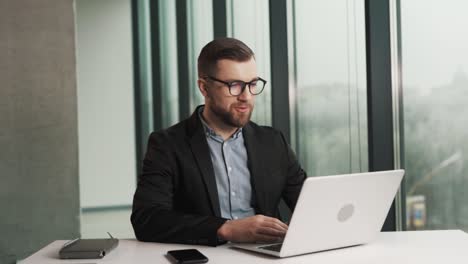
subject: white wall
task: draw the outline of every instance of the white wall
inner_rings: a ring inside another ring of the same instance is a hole
[[[131,204],[136,181],[133,81],[131,14],[131,7],[130,0],[76,0],[77,42],[78,105],[79,133],[80,200],[82,208],[106,206],[127,205]]]

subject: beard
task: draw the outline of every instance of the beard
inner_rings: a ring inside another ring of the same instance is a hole
[[[219,106],[215,103],[216,104],[210,104],[210,110],[223,122],[227,125],[240,128],[245,126],[250,120],[253,110],[253,105],[249,103],[240,103],[232,104],[229,111],[224,110],[223,108]],[[240,105],[245,106],[249,106],[249,111],[244,113],[235,112],[233,108]]]

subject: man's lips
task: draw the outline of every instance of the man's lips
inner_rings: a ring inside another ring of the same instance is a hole
[[[248,112],[250,110],[250,106],[248,105],[237,105],[239,106],[234,106],[234,108],[236,111],[244,113],[244,112]]]

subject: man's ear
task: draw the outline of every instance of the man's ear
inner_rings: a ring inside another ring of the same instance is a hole
[[[197,82],[198,86],[198,87],[200,91],[204,97],[207,97],[206,82],[204,80],[200,79],[199,78]]]

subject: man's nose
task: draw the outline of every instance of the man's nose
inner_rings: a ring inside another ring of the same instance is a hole
[[[246,85],[244,89],[240,95],[238,96],[238,100],[244,101],[248,101],[251,100],[251,99],[253,95],[251,94],[249,85]]]

